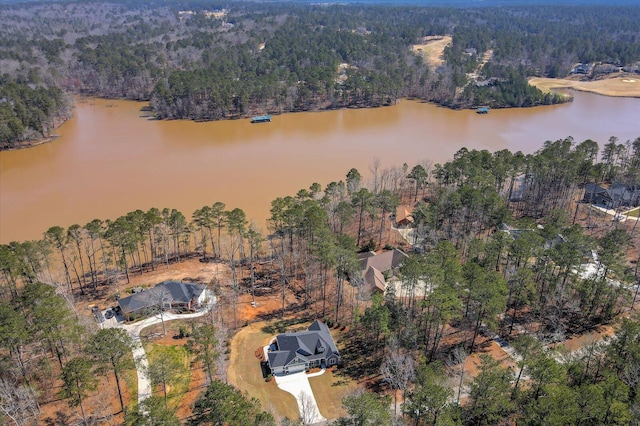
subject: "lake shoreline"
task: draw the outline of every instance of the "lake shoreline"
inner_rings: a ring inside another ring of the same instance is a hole
[[[432,105],[438,108],[448,109],[452,111],[473,111],[477,109],[477,106],[467,107],[458,106],[458,107],[443,104],[414,97],[404,97],[396,99],[393,103],[375,105],[354,105],[334,108],[330,107],[323,108],[292,111],[274,112],[269,114],[276,117],[292,114],[320,112],[326,112],[346,110],[365,110],[378,109],[392,107],[403,101],[413,101]],[[187,118],[176,118],[172,119],[160,118],[155,115],[147,115],[141,116],[149,120],[169,122],[174,121],[183,121],[201,123],[233,121],[237,121],[250,119],[258,113],[253,114],[239,115],[216,119],[198,120]],[[130,99],[118,99],[75,95],[74,110],[78,103],[87,103],[91,104],[94,100],[107,101],[145,103],[139,111],[153,114],[149,101],[145,101]],[[0,152],[22,150],[35,147],[55,141],[60,136],[56,134],[50,137],[24,141],[18,146],[0,148]],[[551,106],[546,104],[536,105],[523,107],[509,106],[496,106],[492,109],[513,110]],[[64,120],[53,129],[57,129],[68,120]],[[573,99],[567,99],[564,103],[571,102]],[[108,103],[107,107],[113,107],[114,105]]]
[[[16,151],[23,150],[50,143],[56,140],[60,136],[56,134],[56,135],[51,136],[44,138],[42,138],[20,142],[20,146],[14,146],[0,149],[0,151]]]
[[[270,214],[270,205],[274,199],[294,194],[316,182],[324,185],[341,180],[352,167],[370,179],[368,171],[376,158],[384,169],[394,169],[400,173],[403,163],[427,162],[432,164],[448,162],[460,148],[533,153],[546,142],[571,137],[578,141],[590,139],[604,144],[613,135],[624,141],[638,138],[637,113],[640,109],[640,99],[607,97],[575,91],[575,102],[538,108],[493,109],[487,116],[468,110],[455,110],[417,101],[403,100],[390,108],[352,109],[314,113],[285,114],[264,125],[250,125],[248,121],[222,121],[201,123],[185,120],[158,121],[141,118],[144,102],[103,100],[76,103],[73,117],[55,131],[61,136],[54,143],[28,150],[0,151],[0,243],[36,239],[49,227],[86,223],[96,218],[114,220],[132,210],[171,207],[188,215],[195,210],[219,201],[231,208],[240,208],[263,229]],[[395,172],[385,175],[386,185],[393,185]]]

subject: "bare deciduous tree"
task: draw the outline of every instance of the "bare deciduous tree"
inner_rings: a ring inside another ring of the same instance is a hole
[[[405,353],[397,347],[396,339],[391,339],[389,346],[390,350],[388,354],[385,358],[380,368],[380,371],[384,378],[384,380],[394,391],[394,415],[397,416],[397,391],[400,390],[404,394],[408,387],[415,377],[414,361],[411,356]]]
[[[300,406],[301,422],[301,426],[308,426],[319,422],[320,420],[318,411],[314,402],[313,396],[302,390],[298,396]]]
[[[35,391],[31,388],[27,386],[20,386],[10,382],[9,380],[2,378],[0,381],[0,413],[12,422],[17,426],[36,425],[40,413],[40,409]]]

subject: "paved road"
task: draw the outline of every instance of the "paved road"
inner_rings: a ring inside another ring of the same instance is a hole
[[[312,390],[308,378],[322,374],[325,372],[324,368],[321,372],[308,375],[303,371],[302,372],[285,375],[274,375],[275,380],[279,388],[291,394],[295,397],[303,423],[304,424],[314,424],[327,421],[320,413]]]
[[[145,328],[155,324],[161,323],[164,318],[165,322],[177,319],[187,319],[200,317],[209,312],[215,303],[216,299],[213,294],[209,294],[209,303],[205,308],[197,312],[189,314],[184,314],[164,313],[162,316],[158,314],[132,324],[124,324],[123,322],[111,321],[107,324],[104,324],[105,327],[119,327],[125,330],[131,337],[134,343],[133,356],[136,363],[136,367],[138,378],[138,404],[140,404],[152,395],[151,384],[147,374],[149,365],[146,353],[140,339],[140,332]]]

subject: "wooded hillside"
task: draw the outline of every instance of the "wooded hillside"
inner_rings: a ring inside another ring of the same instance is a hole
[[[372,107],[392,104],[400,97],[414,97],[456,108],[484,106],[499,107],[522,107],[562,102],[562,97],[543,93],[527,84],[526,76],[566,76],[576,63],[606,63],[615,66],[634,66],[640,59],[639,29],[640,9],[636,6],[536,6],[464,8],[375,5],[320,5],[238,2],[218,7],[209,3],[137,2],[124,1],[91,3],[31,3],[0,6],[0,24],[6,29],[0,36],[0,61],[4,84],[22,85],[26,88],[0,94],[4,100],[0,118],[0,143],[10,148],[22,141],[51,134],[50,125],[68,116],[69,101],[61,103],[58,92],[113,98],[148,100],[158,118],[208,120],[260,114],[348,107]],[[426,37],[452,35],[452,43],[445,49],[443,65],[431,69],[420,55],[413,53],[411,47]],[[38,113],[25,114],[20,108],[28,89],[42,92],[54,109],[41,105]]]

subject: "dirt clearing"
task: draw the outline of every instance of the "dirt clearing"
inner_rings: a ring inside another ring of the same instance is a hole
[[[437,67],[442,65],[444,61],[443,58],[443,53],[446,46],[450,44],[452,40],[452,36],[431,36],[423,38],[423,43],[412,45],[412,51],[416,54],[422,56],[429,65],[433,67]]]

